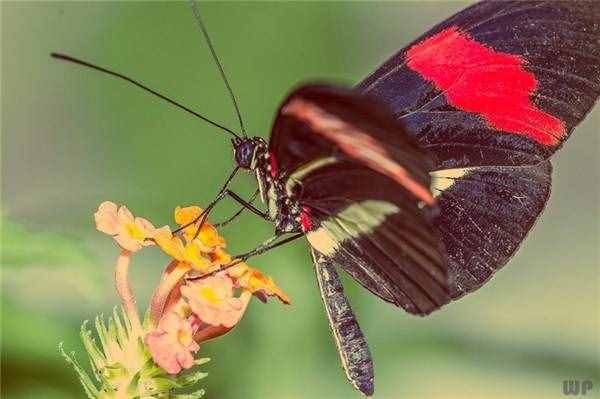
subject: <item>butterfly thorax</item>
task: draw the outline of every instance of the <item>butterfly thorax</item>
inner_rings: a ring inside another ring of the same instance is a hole
[[[275,224],[275,229],[277,233],[301,232],[301,221],[300,217],[301,207],[297,198],[290,196],[285,189],[285,179],[278,175],[273,168],[272,156],[267,150],[260,158],[254,170],[262,200],[267,207],[269,217]]]
[[[268,218],[275,223],[275,228],[277,233],[292,232],[301,232],[301,222],[300,215],[301,207],[297,199],[289,195],[285,189],[285,179],[280,176],[277,172],[273,155],[269,153],[266,142],[260,137],[234,139],[232,142],[234,149],[234,158],[239,167],[249,170],[255,173],[262,202],[267,206]]]

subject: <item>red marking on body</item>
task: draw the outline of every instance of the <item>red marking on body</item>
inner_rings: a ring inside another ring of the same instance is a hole
[[[280,111],[285,115],[290,114],[309,125],[317,133],[338,145],[343,152],[361,162],[368,167],[391,178],[401,185],[415,196],[431,206],[435,201],[428,187],[424,186],[414,179],[404,167],[395,161],[385,148],[368,134],[341,119],[336,115],[327,112],[310,102],[299,98],[294,98]]]
[[[311,230],[313,226],[312,219],[311,221],[310,214],[310,208],[306,207],[302,207],[302,209],[300,213],[301,222],[303,230],[304,231],[306,232]]]
[[[274,177],[276,176],[278,172],[278,168],[277,161],[274,154],[270,152],[269,152],[270,172],[271,176]]]
[[[520,56],[496,51],[478,42],[467,33],[459,31],[454,25],[413,46],[406,53],[407,65],[426,79],[434,83],[437,89],[443,92],[453,106],[466,111],[480,114],[492,128],[499,130],[524,135],[544,145],[558,145],[567,132],[563,121],[536,107],[529,98],[536,89],[538,82],[534,74],[524,68],[527,61]]]

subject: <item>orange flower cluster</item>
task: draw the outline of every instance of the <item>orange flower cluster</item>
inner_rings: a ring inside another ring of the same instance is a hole
[[[111,202],[103,202],[95,215],[96,225],[99,230],[112,236],[124,251],[125,256],[151,245],[156,245],[172,258],[154,292],[148,313],[149,319],[144,324],[143,339],[150,352],[155,363],[170,374],[175,374],[194,365],[194,354],[199,350],[201,342],[224,334],[236,326],[241,319],[253,294],[263,301],[270,297],[276,297],[286,304],[290,302],[289,297],[274,282],[272,278],[242,262],[218,272],[218,270],[235,260],[225,251],[225,240],[207,220],[202,223],[203,210],[196,206],[175,208],[174,220],[181,227],[174,233],[168,225],[157,229],[146,219],[133,216],[125,206],[119,207]],[[126,310],[132,308],[131,300],[125,300],[128,295],[121,295]]]

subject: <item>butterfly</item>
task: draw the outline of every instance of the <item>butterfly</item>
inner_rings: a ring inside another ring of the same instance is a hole
[[[195,3],[192,7],[238,112],[242,134],[238,134],[126,76],[62,54],[52,55],[123,78],[233,135],[234,170],[207,211],[228,196],[243,206],[227,223],[246,209],[275,224],[275,237],[237,258],[246,259],[303,236],[309,243],[319,288],[344,370],[350,382],[367,397],[374,393],[373,361],[366,341],[336,273],[339,267],[375,295],[415,315],[424,316],[481,287],[510,260],[542,212],[550,193],[552,168],[549,160],[591,109],[600,94],[600,2],[576,2],[548,1],[483,1],[455,14],[394,54],[353,88],[321,83],[305,83],[290,91],[275,115],[269,141],[247,135],[234,97]],[[265,211],[228,188],[239,169],[253,172]]]

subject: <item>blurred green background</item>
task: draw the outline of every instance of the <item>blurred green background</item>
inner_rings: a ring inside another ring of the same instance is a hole
[[[85,358],[77,335],[81,321],[109,311],[117,302],[111,283],[112,264],[118,252],[110,239],[94,230],[92,214],[100,202],[107,199],[128,205],[132,211],[160,225],[170,223],[175,205],[207,204],[233,166],[229,138],[188,115],[115,79],[49,58],[50,51],[62,51],[129,74],[234,129],[237,121],[221,80],[185,3],[103,2],[2,2],[2,398],[79,398],[84,396],[73,372],[60,357],[56,345],[61,341]],[[599,347],[599,167],[598,163],[600,108],[591,113],[555,160],[553,195],[542,218],[511,263],[483,289],[424,319],[412,317],[377,299],[346,279],[346,287],[371,346],[376,365],[376,398],[561,398],[563,379],[593,379],[600,394]],[[204,3],[201,10],[235,91],[250,133],[268,137],[271,121],[279,102],[297,82],[318,78],[354,84],[397,49],[434,24],[467,5],[461,2],[393,3]],[[201,353],[210,357],[207,398],[359,398],[343,376],[316,288],[306,242],[298,242],[253,260],[253,264],[271,275],[292,296],[293,306],[253,303],[239,327],[222,339],[203,345]],[[273,227],[247,214],[239,222],[223,230],[232,253],[244,251],[270,235]],[[154,249],[135,257],[133,277],[140,303],[144,303],[167,259]],[[240,192],[252,192],[252,177],[243,175],[235,185]],[[227,203],[215,214],[223,216],[235,208]]]

